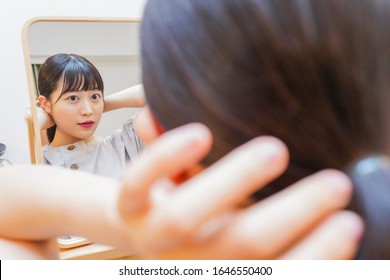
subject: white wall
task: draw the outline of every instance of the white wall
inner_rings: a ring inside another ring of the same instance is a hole
[[[25,109],[29,106],[29,102],[27,80],[22,45],[21,33],[23,25],[32,18],[40,16],[104,17],[142,17],[143,8],[146,0],[69,0],[65,1],[61,0],[0,0],[0,98],[0,142],[7,145],[8,158],[15,164],[25,164],[30,162],[28,144],[27,129],[24,118]]]

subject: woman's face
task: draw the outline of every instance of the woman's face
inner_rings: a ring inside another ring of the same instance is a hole
[[[56,89],[50,96],[51,110],[51,115],[57,125],[56,132],[52,145],[56,146],[60,146],[82,141],[89,142],[92,138],[101,119],[104,108],[103,94],[100,90],[78,91],[61,93],[63,81],[60,81]]]

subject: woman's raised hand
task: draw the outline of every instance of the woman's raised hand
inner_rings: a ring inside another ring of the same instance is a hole
[[[247,207],[240,207],[254,191],[264,186],[282,173],[288,164],[288,153],[284,144],[272,137],[259,137],[241,146],[210,167],[179,183],[175,179],[198,164],[210,149],[212,141],[211,133],[205,126],[198,124],[190,124],[166,133],[148,147],[138,161],[134,161],[126,173],[118,204],[119,213],[126,223],[131,242],[138,253],[147,258],[182,259],[339,259],[352,258],[356,252],[363,229],[362,222],[356,214],[343,210],[350,198],[352,189],[349,179],[341,172],[330,170],[320,172],[302,180],[275,195]]]
[[[40,105],[39,101],[37,101],[36,106],[38,121],[39,126],[40,130],[44,130],[49,128],[55,125],[55,123],[53,119]]]

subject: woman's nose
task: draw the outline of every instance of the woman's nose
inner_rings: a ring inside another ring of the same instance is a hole
[[[93,112],[93,107],[91,103],[89,101],[85,100],[82,105],[82,107],[81,111],[82,115],[91,115]]]

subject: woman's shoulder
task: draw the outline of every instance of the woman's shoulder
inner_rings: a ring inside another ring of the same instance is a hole
[[[134,128],[134,119],[133,117],[127,120],[126,120],[122,127],[122,128],[116,130],[110,135],[106,137],[105,137],[104,141],[115,141],[119,139],[122,141],[127,138],[129,137],[132,138],[137,135]]]
[[[122,128],[117,130],[112,134],[104,139],[107,145],[111,145],[117,148],[125,149],[128,154],[132,155],[137,154],[142,150],[143,146],[135,130],[134,125],[134,118],[132,117],[123,124]]]

